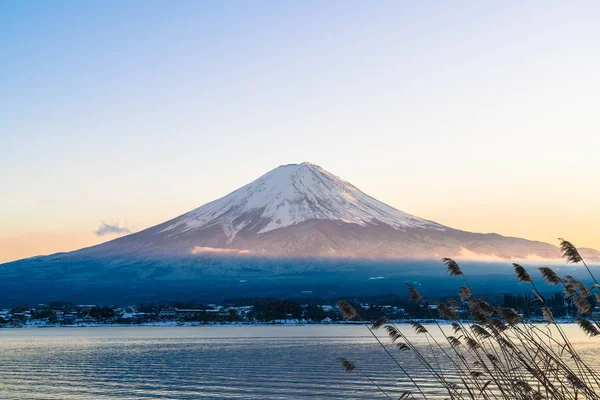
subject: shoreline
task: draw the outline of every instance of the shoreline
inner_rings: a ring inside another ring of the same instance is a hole
[[[152,322],[135,324],[101,323],[58,324],[28,324],[8,326],[0,326],[0,329],[33,329],[38,328],[42,329],[49,328],[64,328],[68,329],[79,328],[83,328],[146,327],[168,327],[172,328],[183,327],[249,327],[253,326],[260,327],[294,327],[317,326],[361,326],[365,324],[364,322],[354,321],[337,321],[328,323],[314,322],[245,322],[219,323],[187,322],[181,323],[173,321],[174,322]],[[427,319],[425,320],[413,319],[415,320],[390,320],[391,323],[405,325],[409,325],[413,322],[417,322],[423,324],[431,324],[450,325],[451,321]],[[568,319],[557,321],[560,324],[576,324],[576,320]],[[547,321],[541,320],[524,321],[523,322],[537,324],[547,324]],[[475,323],[475,321],[459,321],[468,324]],[[372,321],[366,323],[370,325]]]

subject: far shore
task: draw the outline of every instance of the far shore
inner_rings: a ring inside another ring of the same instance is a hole
[[[287,322],[243,322],[221,323],[199,322],[190,321],[181,323],[176,321],[167,321],[163,322],[153,322],[133,324],[103,323],[52,324],[34,324],[10,325],[0,326],[0,329],[42,328],[64,328],[68,329],[79,328],[125,327],[225,327],[230,326],[234,327],[239,326],[249,327],[254,326],[258,327],[277,326],[301,327],[310,326],[362,326],[366,322],[354,321],[335,321],[326,323],[316,322],[289,321]],[[431,324],[450,325],[450,321],[444,320],[424,319],[413,319],[411,320],[390,320],[391,323],[398,324],[410,324],[413,322],[418,322],[422,324]],[[560,324],[575,324],[576,322],[571,319],[556,320]],[[531,323],[547,324],[547,321],[541,320],[530,320],[524,322]],[[459,321],[462,323],[473,323],[473,321]],[[367,324],[374,322],[370,320]]]

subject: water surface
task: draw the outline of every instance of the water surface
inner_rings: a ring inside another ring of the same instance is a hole
[[[372,384],[356,372],[347,375],[343,372],[336,358],[345,357],[357,362],[359,369],[367,374],[391,394],[398,396],[409,386],[405,378],[385,355],[363,326],[203,326],[199,327],[129,327],[0,329],[0,399],[169,399],[228,398],[261,399],[295,399],[308,397],[316,399],[371,399],[380,398]],[[583,356],[600,365],[600,356],[596,354],[599,342],[586,339],[574,325],[567,325],[566,329]],[[432,394],[437,391],[435,385],[411,359],[400,360]],[[422,335],[413,340],[425,346]],[[450,366],[445,373],[452,374]]]

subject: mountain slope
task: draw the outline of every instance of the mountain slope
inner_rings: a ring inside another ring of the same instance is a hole
[[[221,226],[231,243],[234,239],[237,233],[243,230],[260,234],[311,220],[335,221],[366,226],[376,220],[400,230],[407,227],[427,227],[445,229],[440,225],[406,214],[368,196],[355,187],[317,166],[307,163],[287,165],[275,169],[249,184],[220,199],[207,204],[182,216],[161,231],[167,233],[183,226],[183,232],[210,226]]]
[[[471,233],[455,229],[402,212],[367,195],[354,186],[319,167],[309,163],[280,166],[228,195],[157,226],[96,246],[74,253],[88,255],[125,255],[130,256],[153,255],[167,256],[209,253],[312,257],[324,256],[374,258],[429,258],[469,256],[500,258],[524,258],[533,256],[554,259],[560,256],[557,248],[550,244],[491,234]]]

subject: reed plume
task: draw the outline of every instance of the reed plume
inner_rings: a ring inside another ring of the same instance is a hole
[[[417,322],[411,322],[412,325],[415,330],[416,333],[421,334],[426,333],[428,332],[426,328],[421,324]]]
[[[401,343],[396,343],[396,347],[397,347],[399,351],[406,351],[411,349],[404,343],[399,342]]]
[[[545,320],[549,321],[553,321],[554,319],[554,317],[550,309],[549,308],[544,306],[543,308],[542,306],[542,312]]]
[[[481,326],[477,324],[471,324],[471,329],[474,333],[477,338],[482,339],[487,339],[491,337],[491,335],[486,329]]]
[[[459,293],[461,301],[463,302],[472,297],[472,293],[470,289],[469,288],[465,286],[461,286],[459,290]]]
[[[576,247],[570,242],[559,237],[560,245],[560,249],[563,254],[562,257],[569,263],[578,263],[583,261],[583,260],[578,251]]]
[[[363,377],[365,378],[379,390],[384,396],[390,400],[393,399],[388,395],[386,391],[381,388],[376,382],[362,371],[359,371],[356,364],[350,361],[345,358],[338,358],[338,360],[341,364],[346,373],[350,373],[356,370],[360,372]],[[410,393],[409,391],[405,393]]]
[[[387,325],[385,328],[392,343],[393,343],[395,342],[403,336],[401,334],[396,327],[391,325]]]
[[[353,371],[356,367],[356,365],[352,362],[346,359],[347,358],[341,358],[342,357],[338,358],[339,363],[340,362],[344,369],[346,373],[349,373]]]
[[[477,321],[481,322],[485,322],[489,321],[490,317],[494,313],[494,309],[489,304],[482,300],[478,299],[474,299],[469,301],[468,303],[472,317]]]
[[[377,330],[378,329],[385,324],[388,320],[386,316],[382,316],[372,325],[371,329],[373,330]]]
[[[518,324],[523,321],[522,320],[522,319],[514,309],[510,308],[502,307],[498,307],[497,310],[498,315],[508,324],[510,325],[514,325]]]
[[[457,310],[459,307],[459,305],[457,301],[453,298],[448,298],[447,301],[449,307],[453,310]]]
[[[557,285],[562,283],[562,279],[560,278],[559,277],[553,269],[549,267],[540,267],[539,270],[540,271],[543,278],[546,282],[553,285]]]
[[[463,274],[457,262],[452,259],[448,258],[443,258],[442,261],[443,261],[447,268],[448,273],[452,276],[459,276],[463,275]]]
[[[577,308],[579,314],[588,314],[591,308],[591,305],[587,298],[583,296],[578,294],[578,295],[573,296],[573,302]]]
[[[461,345],[460,339],[457,338],[453,336],[448,336],[448,340],[450,345],[454,347],[457,347]]]
[[[408,283],[405,284],[407,285],[409,292],[411,301],[415,300],[416,301],[420,301],[422,298],[418,291],[417,290],[414,286]]]
[[[452,322],[452,324],[451,325],[455,333],[461,332],[462,328],[460,324],[456,322]]]
[[[520,282],[531,283],[532,281],[531,277],[524,267],[516,263],[512,263],[515,270],[515,273],[519,281]]]
[[[344,319],[352,319],[356,317],[357,313],[355,309],[350,304],[343,300],[337,302],[338,307],[341,312]]]
[[[577,321],[578,324],[585,333],[591,337],[600,335],[600,330],[592,323],[588,320],[584,318],[578,318]]]
[[[440,302],[441,303],[437,303],[437,307],[438,313],[442,318],[452,321],[454,321],[458,319],[456,312],[450,307],[445,304]]]
[[[586,399],[600,400],[600,375],[581,358],[554,317],[551,307],[540,293],[527,269],[520,264],[512,263],[517,281],[530,284],[534,295],[533,301],[540,304],[541,313],[549,325],[541,325],[524,320],[519,311],[509,307],[501,307],[474,296],[467,284],[459,288],[460,303],[453,298],[437,303],[437,316],[433,315],[430,308],[414,286],[407,283],[410,299],[421,303],[434,321],[432,326],[439,328],[441,336],[434,336],[431,328],[418,321],[411,321],[412,327],[420,338],[421,345],[416,345],[415,336],[404,335],[400,328],[383,316],[373,322],[366,323],[349,303],[342,301],[337,303],[345,319],[356,319],[362,322],[385,353],[408,379],[402,386],[410,383],[417,391],[413,393],[402,388],[396,398],[402,400],[417,396],[427,400],[428,395],[422,386],[424,382],[436,381],[445,398],[453,400],[570,400]],[[589,288],[582,282],[570,276],[561,277],[549,267],[541,267],[539,271],[544,281],[552,285],[562,285],[565,295],[577,308],[579,316],[576,321],[580,329],[589,337],[600,337],[600,324],[593,319],[591,297],[600,303],[600,293],[593,293],[600,285]],[[570,242],[562,241],[561,248],[568,262],[585,262]],[[451,276],[459,276],[467,282],[463,272],[453,259],[443,258],[444,265]],[[419,364],[422,372],[428,374],[428,379],[416,378],[402,365]],[[389,344],[385,345],[374,332],[382,327],[386,331]],[[355,364],[345,359],[339,359],[347,373],[357,369]],[[438,318],[448,320],[454,333],[450,334],[437,323]],[[364,376],[388,398],[393,398],[372,379]],[[470,313],[470,321],[465,321],[458,318],[466,308]],[[395,357],[387,346],[398,351]]]
[[[565,258],[568,263],[577,263],[581,262],[585,267],[594,282],[594,287],[600,288],[600,285],[580,254],[577,249],[572,243],[561,238],[559,238],[560,244],[560,248],[563,253],[563,258]]]
[[[488,326],[492,327],[495,330],[501,333],[501,332],[505,331],[509,327],[500,320],[496,318],[492,318],[489,322]]]

